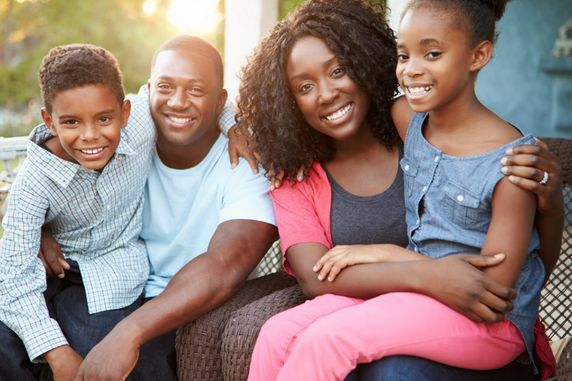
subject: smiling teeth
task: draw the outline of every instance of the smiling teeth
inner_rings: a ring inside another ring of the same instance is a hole
[[[351,110],[352,106],[352,104],[348,104],[348,105],[329,115],[323,117],[329,121],[333,121],[339,119],[344,116]]]
[[[410,94],[415,95],[420,95],[430,91],[431,90],[431,86],[427,85],[429,86],[419,87],[408,87],[408,90]]]
[[[84,154],[90,155],[94,155],[99,153],[103,151],[103,148],[99,147],[101,148],[89,149],[84,149],[80,151]]]
[[[168,118],[175,123],[180,124],[184,124],[188,123],[193,119],[189,118],[185,118],[175,117],[172,116]]]

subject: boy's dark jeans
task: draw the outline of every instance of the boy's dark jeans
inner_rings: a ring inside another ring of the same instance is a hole
[[[76,262],[69,261],[71,267],[63,279],[53,278],[48,279],[47,288],[44,294],[51,317],[57,320],[71,347],[83,357],[121,320],[139,307],[142,303],[141,297],[131,305],[121,309],[102,312],[90,315],[88,311],[84,288],[78,266]],[[25,347],[17,335],[0,321],[0,381],[19,381],[52,379],[48,364],[32,364],[29,360]],[[138,365],[128,380],[175,380],[174,353],[174,345],[175,333],[171,332],[152,341],[142,347]],[[161,357],[160,353],[166,354]]]

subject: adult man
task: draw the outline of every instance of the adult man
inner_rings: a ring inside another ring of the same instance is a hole
[[[277,236],[270,200],[267,196],[267,184],[263,177],[253,175],[244,161],[233,170],[227,158],[227,142],[218,129],[217,119],[224,105],[227,95],[222,86],[222,61],[218,52],[208,43],[196,37],[178,36],[164,43],[154,55],[149,83],[138,96],[144,96],[148,93],[152,117],[157,129],[156,152],[147,184],[142,237],[146,240],[152,270],[144,296],[153,298],[119,324],[86,356],[76,379],[124,379],[136,365],[140,346],[161,334],[161,350],[172,351],[174,344],[174,329],[219,305],[237,290]]]

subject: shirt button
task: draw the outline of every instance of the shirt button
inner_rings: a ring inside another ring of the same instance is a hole
[[[437,162],[439,161],[439,156],[435,156],[434,161]]]
[[[417,219],[416,221],[416,225],[419,225],[420,221],[420,219]]]
[[[425,186],[422,188],[422,192],[426,192],[428,188],[429,187]]]
[[[464,196],[463,195],[459,195],[456,197],[457,201],[462,202],[464,200]]]
[[[405,171],[408,171],[409,169],[409,165],[405,165],[404,168]]]
[[[417,252],[418,252],[418,248],[416,247],[414,247],[414,251]]]

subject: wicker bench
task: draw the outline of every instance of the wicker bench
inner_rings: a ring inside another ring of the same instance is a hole
[[[270,274],[248,282],[233,299],[211,312],[179,329],[177,335],[177,350],[178,376],[181,381],[192,380],[226,381],[235,380],[246,380],[253,346],[261,326],[268,318],[277,313],[301,303],[304,299],[301,291],[292,278],[280,271],[280,251],[276,243],[261,262],[262,273]],[[566,139],[546,138],[545,140],[553,153],[557,156],[562,168],[565,202],[567,206],[564,236],[560,258],[552,275],[542,292],[541,308],[540,314],[547,328],[547,334],[556,344],[560,343],[560,359],[557,369],[558,381],[572,380],[572,344],[561,340],[572,335],[572,140]]]

